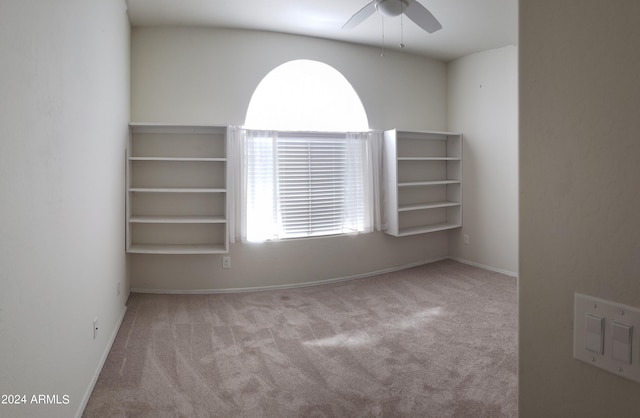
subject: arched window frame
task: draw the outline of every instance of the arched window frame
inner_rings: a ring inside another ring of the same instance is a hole
[[[231,240],[249,242],[370,232],[380,228],[379,182],[381,143],[381,133],[369,130],[365,109],[355,91],[345,77],[332,67],[315,61],[297,60],[281,65],[268,74],[257,87],[249,105],[244,127],[231,127],[229,131],[231,161],[235,196],[232,209]],[[308,89],[297,81],[285,89],[289,94],[282,94],[282,89],[267,88],[274,76],[294,81],[296,76],[287,70],[290,64],[299,71],[310,66],[318,66],[320,73],[328,76],[329,82],[324,82],[306,72],[301,79],[315,84]],[[332,91],[334,96],[328,96],[335,102],[337,89],[342,89],[342,97],[347,97],[354,115],[351,119],[336,120],[336,116],[343,117],[347,111],[328,104],[318,107],[327,91]],[[329,123],[307,122],[311,119],[303,116],[304,124],[297,124],[301,109]],[[261,121],[260,117],[272,110],[277,110],[272,120]],[[333,88],[326,86],[332,80],[338,84]],[[270,105],[260,108],[261,101]],[[296,107],[292,110],[290,106],[295,100]],[[266,92],[272,96],[261,97]]]
[[[346,77],[332,66],[318,61],[308,60],[293,60],[280,65],[268,73],[257,86],[252,96],[248,107],[244,125],[245,128],[262,130],[352,132],[365,131],[370,130],[366,111],[357,93]]]

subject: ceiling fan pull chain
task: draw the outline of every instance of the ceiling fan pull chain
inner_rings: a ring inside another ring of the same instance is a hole
[[[381,57],[384,57],[385,48],[385,44],[384,25],[384,15],[381,14],[381,21],[382,31],[381,29],[382,37],[382,42],[381,53]]]
[[[400,47],[403,48],[405,47],[404,42],[404,36],[403,38],[404,32],[403,27],[403,23],[404,9],[403,12],[400,16],[401,28],[401,40]]]

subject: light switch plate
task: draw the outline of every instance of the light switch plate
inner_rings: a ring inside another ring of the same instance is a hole
[[[620,376],[640,383],[640,309],[594,297],[575,293],[574,298],[574,332],[573,357]],[[598,329],[603,334],[601,351],[599,350]]]

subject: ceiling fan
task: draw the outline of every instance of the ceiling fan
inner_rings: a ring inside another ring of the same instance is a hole
[[[442,29],[442,25],[425,7],[415,0],[373,0],[352,16],[342,27],[344,29],[350,29],[354,28],[373,14],[376,10],[387,16],[394,17],[404,14],[415,23],[427,32],[432,33]]]

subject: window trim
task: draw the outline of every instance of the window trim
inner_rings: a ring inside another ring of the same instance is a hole
[[[238,241],[245,242],[255,242],[248,239],[247,222],[247,170],[246,163],[247,153],[246,136],[247,132],[256,132],[271,135],[275,133],[282,138],[338,138],[342,137],[354,140],[363,141],[364,152],[362,158],[365,165],[363,177],[365,215],[364,228],[357,232],[343,232],[295,237],[287,237],[262,239],[257,242],[274,241],[284,241],[354,235],[381,230],[380,207],[380,185],[382,132],[377,130],[371,130],[359,132],[333,131],[303,131],[299,130],[283,131],[249,129],[235,126],[237,127],[229,127],[231,179],[233,195],[230,199],[229,213],[231,214],[230,237],[232,243]]]

